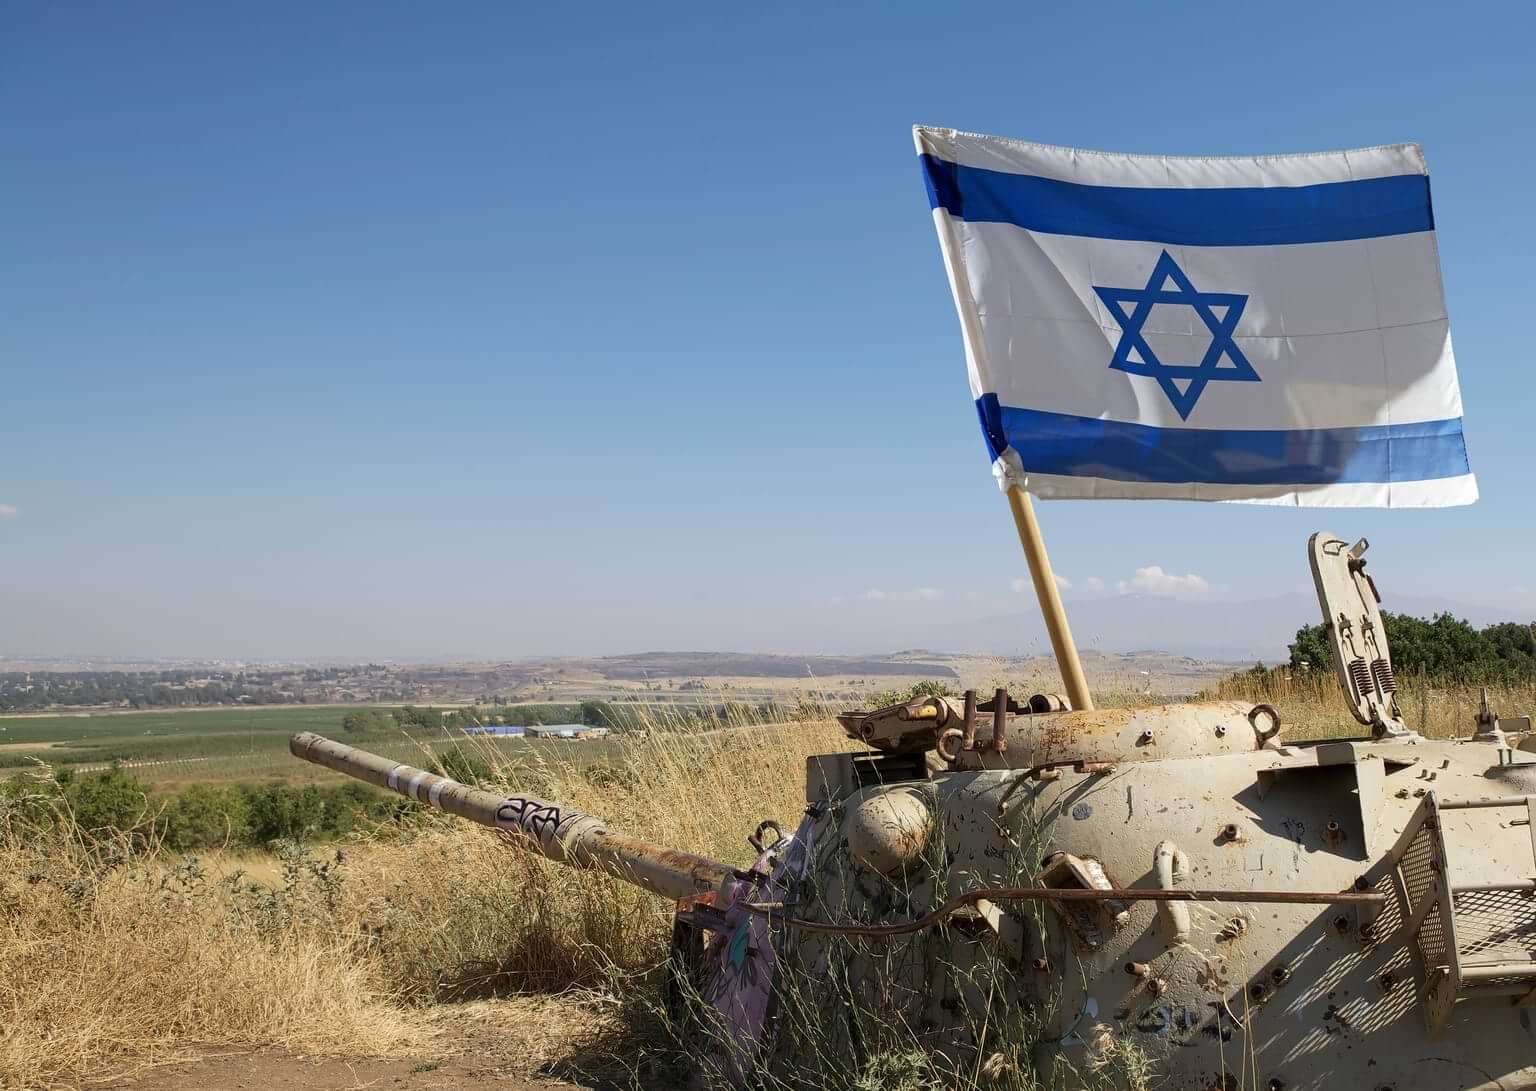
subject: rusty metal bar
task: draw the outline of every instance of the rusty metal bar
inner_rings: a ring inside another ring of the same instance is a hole
[[[1458,800],[1444,799],[1439,801],[1439,810],[1449,810],[1512,807],[1524,807],[1528,805],[1528,800],[1536,800],[1536,796],[1525,796],[1521,795],[1488,799],[1466,800]]]
[[[1386,894],[1353,891],[1333,892],[1269,890],[1203,890],[1180,888],[1115,888],[1107,889],[1030,887],[1026,888],[982,888],[957,896],[939,908],[913,920],[891,925],[837,925],[781,915],[793,905],[783,902],[745,903],[750,910],[770,916],[779,924],[807,931],[835,934],[878,937],[908,934],[937,925],[961,908],[983,900],[992,902],[1026,900],[1067,901],[1106,901],[1209,902],[1381,906],[1385,904]]]
[[[1525,893],[1536,892],[1536,882],[1528,880],[1515,881],[1517,882],[1486,884],[1456,885],[1451,887],[1451,894],[1476,893]]]
[[[1461,984],[1468,986],[1497,981],[1509,977],[1519,977],[1527,979],[1524,983],[1528,989],[1532,980],[1536,980],[1536,962],[1500,962],[1484,965],[1462,965],[1460,975]]]
[[[516,837],[519,843],[551,859],[581,868],[605,872],[664,897],[675,899],[721,889],[732,874],[731,866],[689,853],[659,847],[645,840],[609,831],[601,818],[529,796],[495,794],[307,732],[291,737],[290,750],[293,755]]]

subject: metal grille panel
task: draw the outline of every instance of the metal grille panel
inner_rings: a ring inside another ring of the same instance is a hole
[[[1437,881],[1441,873],[1436,870],[1439,864],[1434,823],[1426,820],[1404,854],[1400,867],[1407,903],[1405,917],[1412,917],[1425,899],[1437,897]],[[1449,963],[1444,927],[1439,905],[1428,910],[1415,938],[1425,965],[1426,972]]]
[[[1472,965],[1499,962],[1536,962],[1536,891],[1462,891],[1454,894],[1454,910],[1456,919],[1459,950],[1463,963]]]

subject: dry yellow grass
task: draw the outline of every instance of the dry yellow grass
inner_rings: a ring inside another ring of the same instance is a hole
[[[646,972],[664,958],[671,906],[606,876],[569,871],[512,848],[488,830],[438,815],[360,836],[305,861],[289,853],[278,885],[230,875],[227,861],[199,870],[160,855],[129,855],[125,839],[94,842],[66,823],[46,833],[0,808],[0,1088],[67,1086],[156,1064],[194,1047],[274,1043],[307,1052],[375,1054],[419,1048],[429,1028],[419,1008],[434,1001],[505,992],[567,989],[579,985],[651,988]],[[749,859],[744,837],[762,817],[793,825],[803,805],[804,758],[850,746],[834,723],[824,720],[771,726],[736,723],[704,735],[657,723],[645,738],[622,740],[602,762],[578,761],[581,752],[506,771],[510,786],[606,817],[616,828],[735,863]],[[1295,679],[1272,673],[1224,683],[1213,696],[1271,701],[1281,709],[1290,741],[1357,731],[1328,674]],[[1409,723],[1439,735],[1470,732],[1477,689],[1419,690],[1410,678],[1402,700]],[[1510,715],[1536,706],[1536,690],[1497,690],[1494,703]],[[1105,705],[1135,703],[1132,693],[1105,694]]]
[[[425,1025],[420,1018],[393,1004],[369,967],[349,959],[347,939],[333,928],[318,926],[301,905],[284,914],[250,898],[240,899],[226,884],[207,889],[185,868],[180,873],[152,859],[126,857],[124,839],[89,840],[66,822],[51,834],[31,836],[17,824],[0,823],[0,1060],[0,1087],[73,1086],[84,1073],[126,1073],[182,1056],[197,1045],[279,1043],[303,1050],[397,1051],[421,1043]]]
[[[1361,735],[1366,730],[1351,716],[1332,671],[1292,671],[1284,667],[1265,672],[1242,672],[1218,684],[1208,694],[1214,698],[1269,702],[1282,713],[1284,738],[1291,741]],[[1434,682],[1407,675],[1398,677],[1398,704],[1408,727],[1431,738],[1451,738],[1473,734],[1482,687],[1474,684]],[[1491,708],[1505,716],[1527,715],[1536,710],[1536,679],[1525,683],[1495,684],[1487,687]]]
[[[14,806],[0,818],[0,1087],[51,1087],[127,1073],[183,1055],[189,1048],[269,1043],[307,1052],[377,1054],[419,1048],[428,1028],[413,1004],[507,990],[561,989],[643,971],[664,957],[670,905],[606,876],[572,872],[513,848],[489,831],[441,816],[353,840],[307,860],[289,852],[281,884],[252,882],[221,863],[193,864],[131,846],[128,836],[96,841],[62,817],[44,829]],[[762,816],[792,822],[803,805],[804,755],[847,745],[834,724],[816,722],[684,735],[661,726],[597,766],[557,760],[518,770],[516,786],[605,816],[617,827],[732,861],[747,860],[744,836]]]

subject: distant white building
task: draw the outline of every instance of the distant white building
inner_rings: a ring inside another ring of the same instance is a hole
[[[605,727],[598,727],[582,724],[551,724],[549,725],[529,725],[525,730],[528,737],[539,738],[585,739],[606,737],[611,731]]]

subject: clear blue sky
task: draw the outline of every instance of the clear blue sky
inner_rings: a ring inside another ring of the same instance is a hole
[[[729,5],[11,4],[0,20],[0,651],[221,655],[501,655],[670,648],[820,648],[862,643],[918,604],[938,622],[1028,606],[1009,586],[1024,570],[966,391],[961,343],[909,134],[917,122],[1118,151],[1233,154],[1421,141],[1428,157],[1479,505],[1431,512],[1313,511],[1170,503],[1063,502],[1039,509],[1057,567],[1080,595],[1091,577],[1113,588],[1147,565],[1206,580],[1209,596],[1252,599],[1305,586],[1304,538],[1317,526],[1374,539],[1379,577],[1392,586],[1536,613],[1532,487],[1530,297],[1536,84],[1530,8],[1511,4]]]

